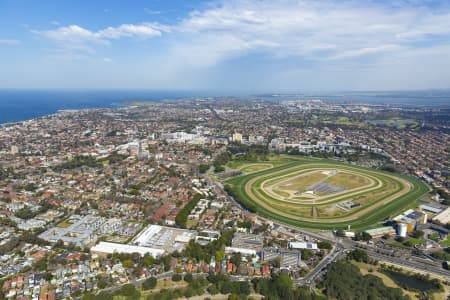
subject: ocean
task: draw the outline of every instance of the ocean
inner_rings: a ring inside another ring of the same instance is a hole
[[[134,100],[138,100],[159,101],[163,99],[176,99],[193,97],[196,93],[187,91],[161,91],[139,90],[28,90],[0,89],[0,124],[27,120],[55,113],[59,110],[70,109],[105,108],[116,107],[119,102]]]
[[[103,108],[116,107],[119,102],[138,100],[143,101],[159,101],[165,99],[178,99],[198,97],[225,96],[230,96],[258,98],[279,101],[297,99],[318,99],[335,102],[358,103],[410,105],[428,107],[450,106],[450,91],[386,92],[347,92],[317,93],[266,94],[254,96],[241,93],[229,95],[225,92],[144,90],[68,90],[64,89],[52,90],[34,90],[0,89],[0,124],[26,120],[55,113],[59,110],[67,109]]]

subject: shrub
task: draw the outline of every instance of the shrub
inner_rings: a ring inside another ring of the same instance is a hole
[[[157,279],[155,277],[152,277],[148,278],[143,282],[142,287],[143,290],[147,290],[155,288],[157,284]]]
[[[182,280],[182,276],[179,274],[173,274],[172,277],[172,281],[177,282]]]

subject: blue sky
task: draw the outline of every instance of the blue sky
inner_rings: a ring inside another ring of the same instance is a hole
[[[273,91],[344,90],[407,90],[441,88],[450,88],[450,1],[404,0],[391,1],[349,0],[256,0],[178,1],[167,0],[117,1],[0,0],[0,88],[124,88]]]

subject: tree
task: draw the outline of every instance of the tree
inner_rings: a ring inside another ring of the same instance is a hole
[[[36,271],[46,271],[48,266],[48,262],[47,257],[45,257],[35,263],[33,266],[33,269]]]
[[[410,298],[403,295],[403,291],[398,288],[392,288],[385,286],[381,279],[373,275],[369,274],[364,276],[360,273],[359,268],[345,260],[341,260],[331,264],[322,283],[324,289],[324,293],[327,297],[327,299],[348,300],[371,299],[396,300],[405,300]]]
[[[196,194],[191,201],[182,208],[177,215],[175,219],[175,221],[176,225],[185,228],[186,226],[187,219],[192,210],[197,204],[202,197],[202,195],[200,194]]]
[[[251,229],[252,225],[252,222],[249,220],[244,220],[242,221],[238,221],[237,226],[238,227],[240,228]]]
[[[100,278],[97,283],[97,287],[100,289],[102,289],[106,288],[108,284],[106,280],[104,279],[106,278]]]
[[[130,299],[139,299],[140,297],[140,293],[133,284],[124,284],[118,292],[119,295],[125,296]]]
[[[17,227],[16,221],[15,223],[14,221],[10,219],[5,217],[1,217],[0,220],[0,225],[3,225],[11,227]]]
[[[124,268],[129,268],[133,267],[134,264],[132,260],[130,259],[126,259],[122,261],[122,264]]]
[[[218,252],[217,250],[215,255],[216,261],[221,261],[223,260],[225,255],[224,251],[219,250]]]
[[[251,292],[251,290],[248,282],[246,281],[242,281],[244,282],[239,282],[239,286],[240,294],[249,295]]]
[[[143,282],[142,287],[143,290],[149,290],[155,288],[157,284],[157,279],[155,277],[152,277],[148,278]]]
[[[212,284],[214,285],[210,285],[207,289],[208,292],[212,295],[217,295],[215,294],[219,293],[219,291],[217,287],[215,286],[217,285]]]
[[[239,266],[242,260],[242,256],[241,253],[235,253],[231,256],[230,261],[231,263],[237,266]]]
[[[343,229],[339,229],[336,231],[336,235],[340,237],[345,237],[345,231]]]
[[[321,241],[322,242],[318,242],[318,248],[321,249],[325,249],[330,250],[332,249],[332,245],[330,243]]]
[[[369,257],[367,253],[367,252],[364,251],[359,249],[354,249],[356,250],[351,251],[348,255],[349,258],[359,262],[369,262]]]
[[[412,232],[411,236],[415,238],[422,238],[424,236],[424,232],[420,230],[415,230],[417,231]]]
[[[173,274],[172,277],[172,281],[177,282],[182,280],[182,276],[179,274]]]
[[[279,296],[283,298],[287,298],[290,293],[291,295],[293,283],[291,279],[288,275],[284,274],[276,275],[273,279],[273,285],[275,289],[276,289]]]
[[[51,272],[46,272],[44,275],[44,279],[47,281],[51,281],[52,277],[53,277]]]
[[[186,274],[184,277],[184,281],[188,282],[189,283],[193,281],[193,275],[190,273]]]
[[[220,286],[220,292],[223,294],[227,294],[231,293],[232,289],[231,284],[229,281],[224,281],[226,282],[222,282]]]
[[[231,158],[230,154],[227,152],[225,152],[218,155],[213,162],[214,168],[215,168],[215,172],[219,172],[224,171],[224,169],[223,165],[224,165],[229,162],[229,161]]]
[[[189,287],[187,287],[184,291],[183,295],[185,296],[183,297],[189,298],[195,295],[195,290],[193,288]]]
[[[32,218],[36,216],[36,213],[32,211],[29,207],[24,207],[16,212],[15,215],[16,217],[27,220]]]
[[[363,232],[359,232],[355,234],[355,240],[358,241],[370,241],[372,238],[370,234],[364,231]]]
[[[314,252],[311,250],[307,249],[303,249],[302,248],[301,253],[302,260],[308,260],[314,256]]]
[[[399,236],[396,238],[396,242],[397,241],[401,243],[402,243],[407,239],[403,238],[405,237]]]
[[[199,167],[199,172],[202,174],[206,173],[210,167],[210,165],[206,164],[200,164]]]

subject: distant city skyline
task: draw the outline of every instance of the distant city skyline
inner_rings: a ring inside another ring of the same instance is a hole
[[[394,2],[369,0],[355,1],[248,0],[180,1],[140,0],[126,3],[119,1],[24,1],[2,0],[0,4],[0,88],[103,88],[242,91],[263,92],[270,91],[395,90],[450,89],[450,3],[446,1],[399,0]]]

